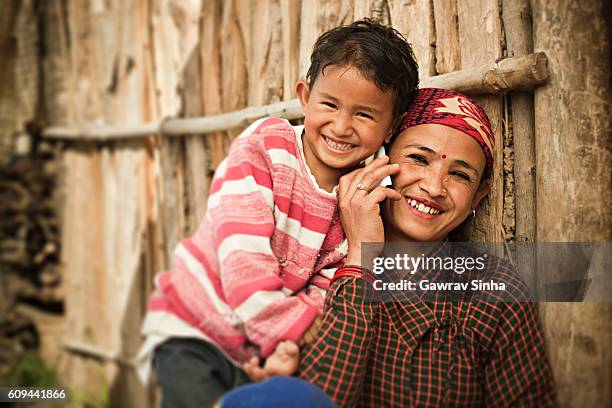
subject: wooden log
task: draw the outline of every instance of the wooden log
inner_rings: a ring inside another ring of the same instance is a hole
[[[535,173],[535,130],[533,97],[532,93],[513,91],[509,93],[512,120],[513,150],[514,154],[515,206],[515,238],[518,243],[536,241],[536,196]],[[505,31],[506,45],[509,56],[523,55],[533,53],[531,8],[528,0],[505,0],[502,5],[502,15]],[[519,244],[520,253],[517,257],[517,268],[532,291],[533,295],[537,297],[536,271],[536,257],[535,248]]]
[[[461,66],[462,70],[479,67],[482,60],[495,61],[502,56],[501,43],[501,22],[499,16],[498,0],[475,0],[468,2],[458,2],[457,6],[461,51]],[[503,157],[502,102],[500,96],[482,96],[475,99],[483,106],[491,121],[493,132],[496,136],[496,146],[495,161],[491,191],[488,196],[476,211],[476,217],[472,225],[471,239],[478,242],[501,242],[505,240],[502,227],[503,207]],[[498,75],[486,68],[477,75],[469,76],[481,83],[478,85],[505,83],[506,79],[497,81]],[[495,85],[490,87],[484,86],[489,89],[497,89]],[[443,87],[448,87],[442,80]],[[456,90],[466,92],[462,88]]]
[[[259,118],[267,116],[275,116],[290,119],[298,119],[303,117],[299,102],[295,99],[290,101],[249,108],[234,112],[197,118],[179,118],[132,126],[97,128],[82,128],[54,127],[45,129],[43,136],[52,139],[107,140],[140,137],[146,135],[160,133],[167,135],[184,135],[190,133],[208,133],[246,125]],[[505,92],[514,89],[531,88],[546,81],[548,76],[548,68],[546,54],[540,52],[524,56],[511,58],[480,67],[428,78],[422,82],[421,87],[439,87],[453,89],[468,94],[485,94]]]
[[[489,64],[423,79],[420,87],[426,87],[430,86],[451,89],[471,95],[492,94],[499,94],[513,90],[527,90],[532,89],[536,86],[545,83],[548,76],[548,61],[545,52],[536,53],[501,59],[496,62]]]
[[[535,119],[537,207],[537,239],[542,242],[608,242],[612,240],[612,174],[609,169],[612,158],[610,122],[611,112],[609,101],[612,96],[610,86],[610,56],[611,48],[607,18],[609,7],[606,1],[600,0],[578,3],[566,0],[556,1],[535,0],[531,3],[533,8],[534,50],[547,50],[551,68],[549,84],[535,90]],[[560,407],[612,406],[612,354],[609,350],[612,339],[612,308],[610,303],[587,302],[583,303],[548,303],[544,305],[543,325],[552,366],[556,379]],[[564,265],[556,265],[560,274]],[[611,279],[608,266],[607,280]]]

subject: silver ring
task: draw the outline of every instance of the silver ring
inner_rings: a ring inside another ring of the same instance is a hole
[[[366,193],[371,193],[369,192],[373,191],[364,184],[365,183],[359,182],[358,183],[356,186],[357,190],[362,190],[368,192]]]

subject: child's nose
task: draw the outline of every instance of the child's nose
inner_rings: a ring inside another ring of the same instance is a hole
[[[335,135],[339,137],[344,137],[352,135],[352,125],[351,116],[347,114],[342,113],[338,113],[334,121],[333,126],[333,131]]]

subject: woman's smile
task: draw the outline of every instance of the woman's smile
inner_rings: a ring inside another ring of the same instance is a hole
[[[444,212],[443,208],[435,202],[428,200],[424,198],[411,196],[405,196],[405,201],[414,214],[422,218],[427,219],[432,219],[437,218],[437,216]]]

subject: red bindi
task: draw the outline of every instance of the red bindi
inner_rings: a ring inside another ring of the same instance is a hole
[[[441,158],[442,157],[444,159],[447,157],[446,154],[442,154]]]

